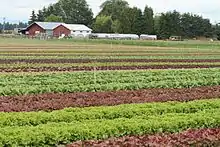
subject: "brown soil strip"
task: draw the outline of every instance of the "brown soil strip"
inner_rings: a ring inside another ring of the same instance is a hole
[[[199,147],[206,146],[206,147],[210,146],[215,147],[219,147],[220,145],[220,128],[215,128],[217,129],[199,129],[197,130],[193,129],[179,133],[173,134],[161,134],[153,135],[133,136],[127,136],[119,138],[113,138],[108,140],[100,141],[92,141],[76,142],[70,145],[67,145],[67,147],[119,147],[150,147],[148,146],[157,147],[188,147],[195,146]]]
[[[180,62],[184,63],[187,62],[191,63],[192,62],[196,63],[207,62],[220,62],[220,59],[0,59],[0,64],[4,64],[19,63],[86,63],[99,62],[103,63],[110,62]]]
[[[131,91],[104,92],[86,92],[58,94],[54,94],[52,93],[36,95],[28,96],[17,96],[3,97],[5,96],[0,97],[0,111],[7,112],[31,111],[48,110],[57,110],[69,107],[79,107],[102,106],[109,106],[123,104],[140,103],[155,102],[178,101],[189,101],[194,100],[205,99],[220,98],[220,85],[218,86],[212,86],[195,88],[173,89],[150,89]]]
[[[34,67],[10,68],[0,68],[0,72],[64,72],[69,71],[67,72],[76,71],[91,71],[98,70],[96,71],[111,70],[138,70],[157,69],[182,69],[201,68],[219,68],[220,66],[220,65],[149,65],[145,66],[108,66],[90,67],[83,66],[83,67],[78,66],[72,67]]]

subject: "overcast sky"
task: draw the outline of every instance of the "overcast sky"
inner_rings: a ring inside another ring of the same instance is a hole
[[[165,12],[171,10],[177,10],[181,12],[190,12],[201,15],[206,18],[209,18],[213,23],[216,22],[220,22],[220,0],[126,0],[129,2],[130,6],[136,6],[143,9],[145,5],[148,5],[152,7],[156,13]],[[37,10],[42,8],[42,7],[58,1],[59,0],[1,0],[0,9],[0,22],[2,22],[3,17],[6,17],[6,21],[15,22],[22,21],[26,21],[28,20],[32,10]],[[88,3],[92,9],[95,15],[100,11],[99,6],[106,0],[87,0]]]

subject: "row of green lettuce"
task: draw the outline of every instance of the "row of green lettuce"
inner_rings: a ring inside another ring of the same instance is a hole
[[[77,121],[80,122],[90,121],[100,119],[107,119],[111,120],[121,118],[127,118],[131,119],[131,118],[139,116],[156,116],[163,115],[169,113],[182,114],[182,113],[186,114],[195,113],[201,111],[215,109],[220,109],[220,99],[214,99],[210,100],[204,100],[188,102],[180,103],[182,102],[175,102],[157,103],[135,104],[127,104],[116,106],[112,106],[104,107],[106,106],[99,107],[77,108],[68,108],[61,110],[51,111],[47,112],[43,111],[35,112],[12,112],[8,113],[0,112],[0,127],[13,126],[35,126],[43,124],[52,123],[57,123],[64,122],[69,123]]]
[[[133,90],[151,88],[188,88],[204,86],[213,86],[220,85],[220,68],[209,69],[171,70],[150,70],[120,71],[102,71],[80,72],[53,73],[28,73],[0,74],[0,96],[28,95],[31,94],[53,93],[82,92],[111,91],[126,90]]]
[[[135,135],[152,134],[164,132],[174,133],[189,129],[190,128],[213,128],[220,127],[220,99],[215,99],[211,100],[205,100],[181,103],[175,102],[144,104],[122,105],[121,106],[89,108],[72,108],[51,112],[30,112],[8,113],[1,113],[0,144],[2,146],[52,146],[71,143],[73,141],[97,139],[105,139],[113,137],[119,137],[129,135]]]

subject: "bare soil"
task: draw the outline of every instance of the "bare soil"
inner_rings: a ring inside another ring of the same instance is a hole
[[[79,107],[102,106],[109,106],[123,104],[140,103],[155,102],[178,101],[182,102],[185,101],[204,99],[220,98],[220,86],[209,86],[207,87],[192,88],[176,89],[150,89],[131,91],[104,92],[90,92],[68,93],[63,93],[65,94],[60,93],[56,94],[52,93],[43,94],[27,96],[17,96],[3,97],[5,96],[0,97],[0,112],[9,112],[32,111],[36,111],[43,110],[48,111],[53,110],[57,110],[69,107]]]
[[[155,147],[189,147],[193,146],[198,147],[219,147],[220,145],[220,128],[215,128],[217,129],[206,129],[190,130],[179,133],[173,134],[161,134],[153,135],[133,136],[127,136],[119,138],[113,138],[108,140],[98,141],[92,141],[76,142],[70,145],[67,145],[67,147],[150,147],[148,146]]]

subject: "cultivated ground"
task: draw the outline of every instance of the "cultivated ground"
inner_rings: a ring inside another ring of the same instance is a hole
[[[60,145],[75,146],[190,146],[205,146],[209,145],[219,146],[220,140],[220,42],[185,41],[181,42],[147,41],[120,41],[98,40],[52,40],[0,39],[0,127],[0,145],[5,146],[56,146]]]

